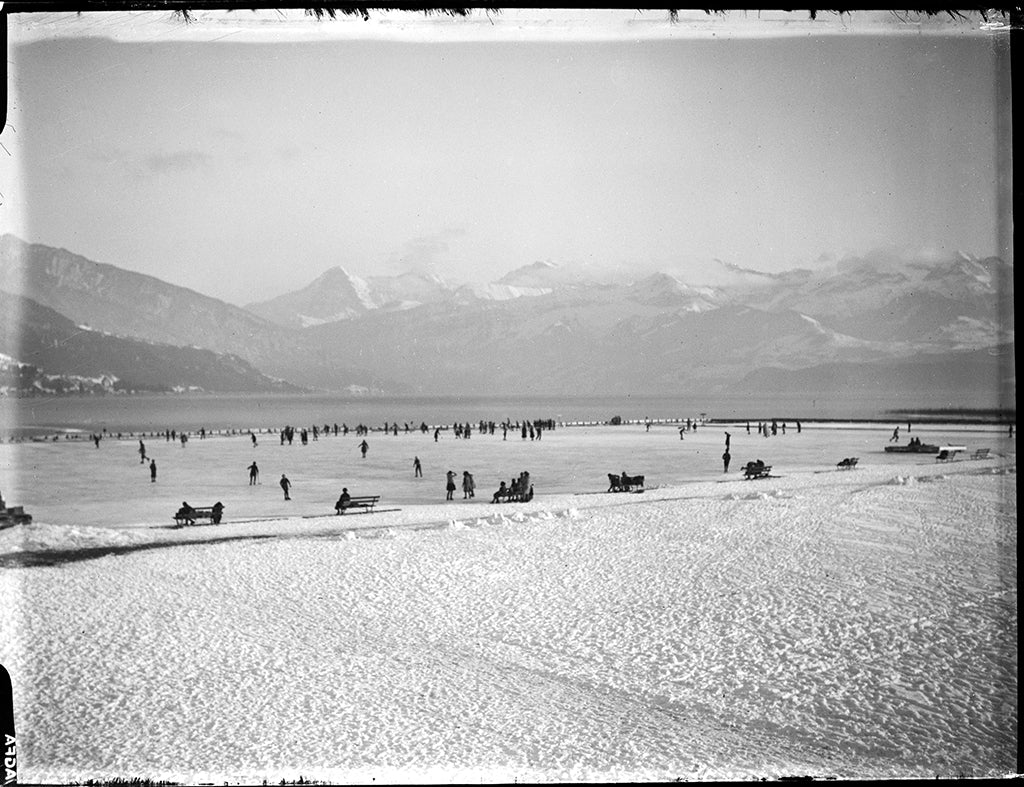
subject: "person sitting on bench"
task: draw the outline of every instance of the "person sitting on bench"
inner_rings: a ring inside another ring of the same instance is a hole
[[[212,508],[212,524],[218,524],[221,522],[222,514],[224,506],[219,500]]]
[[[349,506],[351,497],[346,487],[344,488],[335,506],[336,511],[339,515],[343,514],[344,510]]]
[[[186,502],[184,500],[175,518],[181,518],[188,525],[194,525],[196,520],[195,509]]]

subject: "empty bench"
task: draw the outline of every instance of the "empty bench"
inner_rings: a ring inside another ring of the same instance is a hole
[[[372,496],[353,496],[344,502],[340,500],[336,503],[335,510],[338,515],[342,515],[346,511],[352,509],[362,509],[364,513],[373,511],[374,507],[380,499],[380,495]]]
[[[990,459],[990,448],[979,448],[974,451],[971,455],[971,459]]]

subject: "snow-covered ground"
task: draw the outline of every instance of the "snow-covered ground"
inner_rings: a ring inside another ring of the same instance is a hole
[[[0,531],[0,660],[12,675],[22,780],[47,782],[120,776],[200,782],[318,779],[332,782],[710,779],[807,775],[861,778],[1006,774],[1017,769],[1017,648],[1015,446],[1001,432],[919,431],[924,440],[991,447],[998,457],[936,465],[933,457],[881,454],[889,433],[852,426],[765,439],[732,431],[733,473],[721,473],[722,430],[687,435],[641,428],[555,431],[538,444],[476,435],[469,441],[377,437],[362,461],[351,438],[288,448],[265,442],[254,450],[231,438],[150,447],[161,468],[152,485],[130,443],[2,445],[4,497],[37,516],[36,523]],[[529,504],[488,505],[492,482],[524,469],[533,472],[539,495]],[[198,506],[225,500],[226,523],[168,530],[171,513],[183,497]],[[355,494],[381,493],[383,513],[321,517],[336,496],[342,478]],[[477,470],[478,500],[445,503],[438,476],[448,467]],[[607,471],[644,472],[655,487],[642,494],[605,494]],[[738,465],[756,456],[775,466],[776,478],[740,481]],[[275,483],[283,467],[296,482],[295,509],[287,508]],[[248,488],[244,469],[253,456],[266,463],[262,486]],[[856,454],[862,459],[854,471],[835,470],[835,461]],[[413,451],[432,477],[412,480]],[[414,495],[439,502],[404,503]]]

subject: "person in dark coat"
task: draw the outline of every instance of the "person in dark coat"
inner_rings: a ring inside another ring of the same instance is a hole
[[[290,491],[291,484],[290,480],[286,476],[285,474],[282,474],[280,485],[283,490],[284,494],[284,500],[290,500],[289,489]]]
[[[224,506],[219,500],[212,508],[212,520],[213,524],[218,524],[221,522]]]
[[[446,500],[453,500],[453,494],[456,489],[456,485],[454,480],[455,476],[454,472],[449,470],[446,475],[447,479],[446,488]]]
[[[348,488],[344,488],[335,506],[336,511],[338,515],[342,515],[344,511],[349,505],[351,498],[347,489]]]
[[[249,485],[256,485],[258,480],[259,470],[257,465],[255,461],[248,467],[249,473]]]
[[[414,477],[423,477],[422,468],[420,459],[416,456],[413,463],[414,469]]]
[[[183,501],[181,507],[178,512],[177,517],[183,519],[186,525],[195,525],[195,509],[189,505],[186,501]]]
[[[151,482],[155,482],[157,474],[157,468],[155,460],[151,459],[149,468],[151,477]]]
[[[727,473],[731,459],[731,455],[727,447],[725,451],[722,456],[724,467],[724,472]]]

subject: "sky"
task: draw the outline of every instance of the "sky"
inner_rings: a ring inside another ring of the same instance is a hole
[[[811,266],[880,249],[936,256],[958,251],[1006,257],[1010,208],[998,175],[1008,171],[1007,101],[998,93],[1007,35],[979,19],[898,21],[890,14],[807,19],[807,14],[688,16],[673,25],[665,12],[533,11],[457,19],[379,12],[368,22],[356,18],[316,21],[294,12],[200,14],[195,25],[157,12],[10,15],[9,107],[0,160],[2,231],[172,282],[242,306],[303,287],[333,265],[362,276],[426,271],[454,282],[488,282],[538,259],[618,278],[664,269],[696,283],[708,279],[715,259],[768,272]]]

